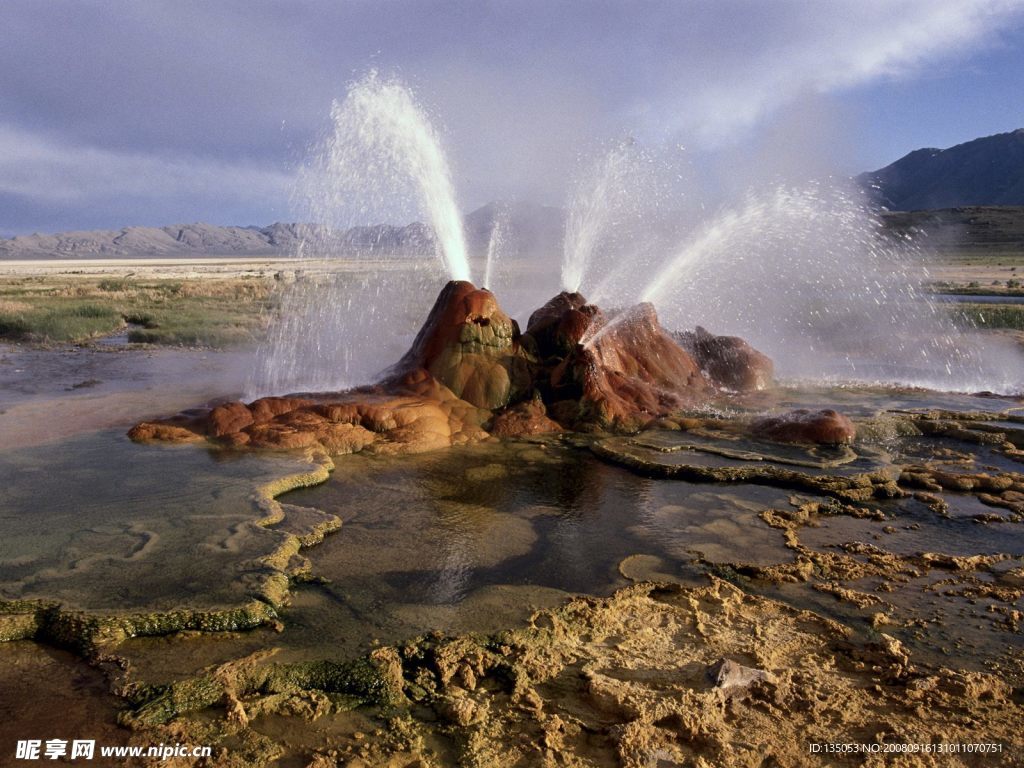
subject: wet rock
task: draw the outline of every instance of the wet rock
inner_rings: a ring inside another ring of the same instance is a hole
[[[312,401],[304,398],[286,397],[266,397],[254,401],[249,407],[256,423],[264,423],[284,414],[313,405]]]
[[[563,292],[554,297],[530,316],[527,326],[527,335],[533,341],[535,353],[542,359],[565,357],[580,343],[592,319],[599,310],[595,307],[588,305],[585,298],[578,292]]]
[[[177,442],[201,440],[215,432],[217,441],[231,447],[270,450],[294,450],[319,448],[329,455],[344,455],[368,449],[381,454],[413,453],[481,440],[488,436],[481,426],[490,414],[460,399],[421,370],[405,377],[394,386],[407,386],[409,394],[385,396],[368,392],[350,396],[348,401],[324,403],[302,398],[264,398],[248,406],[238,403],[222,408],[223,417],[213,426],[208,419],[193,420],[185,426],[175,422],[145,422],[132,429],[128,436],[137,441],[171,439]],[[233,421],[228,417],[233,413],[239,414],[242,408],[253,415],[254,421],[234,431],[223,431],[245,421],[240,416]]]
[[[533,399],[516,405],[497,414],[491,423],[489,429],[492,436],[502,438],[513,438],[534,435],[560,432],[564,429],[556,422],[549,418],[543,402],[538,396]]]
[[[276,450],[290,450],[308,447],[317,442],[317,433],[294,428],[284,423],[256,424],[247,431],[248,439],[247,444],[255,448],[260,448]]]
[[[401,375],[420,368],[426,371],[460,398],[480,408],[494,410],[520,399],[529,391],[531,382],[526,360],[519,347],[519,330],[515,322],[501,310],[493,294],[466,281],[452,281],[445,286],[410,349],[394,369]]]
[[[846,416],[830,409],[811,411],[804,409],[798,409],[782,415],[766,417],[755,421],[750,425],[750,432],[753,436],[778,442],[829,445],[840,445],[852,443],[856,435],[856,430],[851,420]]]
[[[898,498],[904,495],[895,481],[899,471],[886,464],[881,464],[866,470],[838,471],[834,474],[811,473],[798,466],[788,466],[767,461],[742,459],[716,466],[710,466],[705,463],[667,460],[673,454],[638,446],[638,438],[612,437],[590,443],[589,449],[604,459],[626,467],[642,475],[659,478],[671,478],[693,482],[732,483],[754,483],[824,494],[849,502],[861,502],[876,498]]]
[[[488,636],[432,634],[351,662],[274,662],[270,659],[224,665],[212,674],[134,689],[126,723],[157,729],[143,734],[163,738],[199,724],[207,739],[233,744],[240,735],[229,711],[235,700],[243,701],[251,722],[255,713],[313,719],[296,701],[320,701],[313,717],[331,717],[327,702],[360,701],[360,714],[388,725],[379,729],[359,727],[350,747],[366,758],[347,765],[402,766],[436,763],[435,744],[446,743],[445,765],[698,765],[713,766],[818,765],[817,758],[807,756],[808,744],[834,740],[837,726],[849,734],[937,733],[950,742],[970,741],[982,729],[986,741],[1016,744],[1022,710],[1017,692],[997,675],[939,669],[924,676],[913,669],[907,651],[893,638],[882,634],[880,643],[864,643],[835,621],[748,593],[717,579],[709,585],[698,589],[658,584],[634,585],[606,598],[579,598],[535,615],[530,625]],[[769,658],[773,673],[736,663],[734,658]],[[338,719],[308,733],[335,733],[346,720]],[[472,694],[462,687],[469,665],[476,689]],[[333,756],[323,741],[302,745]],[[416,706],[408,707],[408,692],[415,691]],[[932,765],[911,759],[907,765]]]
[[[577,427],[634,431],[659,417],[704,400],[711,393],[711,387],[694,358],[677,344],[661,326],[652,304],[642,304],[625,311],[623,316],[606,325],[603,317],[598,311],[586,317],[588,325],[579,338],[590,340],[578,345],[549,372],[548,395],[556,421]],[[584,318],[582,310],[572,310],[574,318]]]
[[[674,335],[680,344],[693,355],[702,369],[717,387],[739,392],[747,392],[763,390],[771,386],[774,371],[771,359],[755,349],[742,338],[730,336],[716,336],[698,325],[694,332],[686,332]]]
[[[716,688],[721,690],[728,695],[734,695],[748,688],[756,682],[772,680],[772,676],[767,671],[742,665],[732,660],[723,658],[708,668],[708,676]]]
[[[231,402],[217,406],[212,410],[207,418],[207,431],[210,436],[215,438],[238,432],[250,425],[255,421],[252,411],[241,402]]]
[[[142,422],[131,429],[128,433],[128,437],[135,442],[152,442],[182,443],[203,441],[204,437],[193,430],[177,424],[162,422]]]

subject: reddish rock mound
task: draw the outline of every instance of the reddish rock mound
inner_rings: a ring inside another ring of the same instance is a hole
[[[532,314],[525,335],[500,307],[492,293],[462,280],[446,284],[410,349],[380,384],[341,395],[265,398],[249,403],[224,403],[201,415],[140,424],[129,433],[133,440],[214,440],[228,445],[270,449],[320,448],[332,454],[366,450],[381,452],[418,451],[482,439],[488,436],[511,437],[572,429],[633,431],[681,408],[706,401],[717,388],[756,389],[768,385],[772,362],[738,338],[712,336],[701,329],[684,337],[691,349],[685,349],[661,326],[651,304],[642,304],[609,318],[578,293],[561,293]]]
[[[495,437],[504,438],[509,438],[551,433],[564,431],[560,424],[549,418],[546,407],[539,396],[534,399],[517,404],[506,409],[495,416],[489,426],[490,434]]]
[[[704,372],[717,387],[738,392],[747,392],[764,390],[770,386],[773,378],[773,363],[767,356],[753,348],[749,343],[738,337],[713,335],[698,325],[695,331],[675,334],[681,345],[693,355]]]
[[[553,319],[555,299],[532,317],[526,336],[532,336],[535,330],[534,321],[540,315],[544,323],[536,329],[541,338],[536,344],[549,366],[544,379],[549,402],[555,419],[579,429],[589,428],[635,430],[656,418],[705,399],[713,389],[695,359],[674,341],[660,325],[652,304],[642,304],[627,310],[609,322],[597,307],[576,304],[575,295],[563,294],[563,311],[557,321]]]
[[[779,442],[830,445],[841,445],[851,443],[855,437],[856,431],[852,421],[846,416],[830,409],[813,412],[805,409],[798,409],[782,415],[763,418],[752,423],[749,430],[753,436]]]
[[[348,454],[366,449],[376,453],[417,452],[480,440],[488,436],[481,426],[491,414],[475,407],[433,382],[422,388],[427,396],[415,392],[386,394],[369,390],[353,393],[344,399],[282,398],[264,398],[248,404],[233,402],[218,405],[205,415],[188,420],[174,419],[163,422],[143,422],[129,432],[129,438],[139,441],[155,440],[177,442],[206,438],[231,446],[278,450],[318,447],[332,455]],[[417,381],[411,376],[406,382],[414,389]]]
[[[519,344],[520,333],[517,324],[503,312],[490,291],[476,288],[467,281],[452,281],[445,286],[410,349],[394,369],[399,375],[407,375],[420,369],[424,370],[462,399],[480,408],[495,410],[522,399],[532,392],[531,378],[526,358],[521,352]]]

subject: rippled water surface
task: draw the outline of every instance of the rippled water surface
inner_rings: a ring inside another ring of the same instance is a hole
[[[183,605],[203,607],[237,603],[245,594],[244,580],[253,558],[271,550],[279,536],[255,525],[250,497],[256,485],[304,466],[293,457],[235,454],[192,446],[133,445],[122,432],[103,431],[37,447],[0,449],[0,596],[7,599],[54,598],[76,607],[95,609],[165,608]]]

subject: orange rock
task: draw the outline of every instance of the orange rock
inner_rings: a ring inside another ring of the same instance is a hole
[[[571,293],[563,291],[551,299],[543,306],[531,314],[527,324],[527,334],[535,344],[537,355],[543,359],[554,357],[563,357],[570,353],[580,341],[590,323],[590,316],[597,312],[597,308],[587,304],[586,299],[578,292]]]
[[[251,425],[247,431],[249,438],[248,443],[251,447],[278,450],[287,450],[310,447],[319,441],[316,432],[305,432],[286,425],[273,423]]]
[[[566,420],[576,428],[597,428],[633,431],[658,417],[700,401],[710,393],[711,388],[693,357],[678,345],[659,324],[653,305],[641,304],[626,311],[625,315],[594,331],[587,329],[580,334],[581,340],[590,335],[590,340],[580,344],[549,372],[549,401],[559,404],[554,417],[560,421]],[[571,322],[575,328],[581,314],[596,323],[604,323],[601,313],[573,309],[569,313],[578,313]]]
[[[771,386],[773,375],[773,364],[770,358],[755,349],[747,342],[739,337],[725,336],[715,336],[699,326],[694,331],[675,335],[681,345],[693,355],[702,369],[717,387],[739,392],[759,391]]]
[[[492,436],[502,438],[511,438],[565,431],[560,425],[548,417],[546,409],[540,397],[515,405],[496,415],[490,425],[489,431]]]
[[[376,435],[361,426],[347,423],[331,425],[321,436],[319,440],[330,455],[341,455],[359,452],[376,440]]]
[[[828,409],[812,412],[805,409],[797,409],[786,414],[758,419],[750,425],[750,433],[754,436],[779,442],[830,445],[839,445],[851,443],[855,439],[856,431],[855,426],[848,417],[833,410]]]
[[[202,436],[183,426],[159,422],[142,422],[131,429],[128,434],[129,439],[138,442],[145,442],[154,441],[176,443],[194,442],[203,440]]]
[[[467,281],[451,281],[443,288],[412,346],[394,369],[398,376],[422,369],[448,388],[458,397],[478,407],[493,410],[522,398],[530,389],[530,376],[528,366],[519,344],[519,330],[515,322],[502,311],[490,290],[477,289]]]
[[[207,434],[216,438],[240,431],[254,422],[253,413],[242,402],[230,402],[215,407],[207,417]]]
[[[249,406],[255,422],[260,423],[269,421],[280,415],[301,407],[312,405],[312,401],[307,399],[291,397],[266,397],[255,401]]]

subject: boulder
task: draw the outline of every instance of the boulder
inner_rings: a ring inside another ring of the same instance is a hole
[[[698,325],[695,331],[674,334],[679,343],[693,355],[704,372],[716,387],[737,392],[762,391],[772,385],[773,374],[773,364],[770,358],[755,349],[742,338],[731,336],[716,336]]]
[[[230,402],[216,406],[207,417],[207,434],[212,437],[217,438],[237,432],[250,425],[255,421],[252,411],[244,404],[240,402]]]
[[[559,327],[572,330],[576,340],[575,347],[551,369],[546,382],[548,398],[553,405],[554,418],[578,429],[593,428],[633,431],[659,417],[704,399],[710,392],[711,388],[695,359],[662,328],[652,305],[640,304],[608,322],[600,310],[583,307],[566,309]]]
[[[598,309],[592,305],[588,305],[585,298],[577,292],[572,293],[563,291],[551,299],[543,306],[532,313],[527,324],[527,334],[533,343],[535,354],[542,359],[554,357],[564,357],[570,353],[581,340]]]
[[[804,409],[798,409],[782,415],[766,417],[756,420],[750,426],[750,432],[752,436],[778,442],[829,445],[842,445],[851,443],[855,438],[856,430],[852,421],[846,416],[830,409],[811,411]]]
[[[202,435],[183,425],[164,422],[141,422],[133,427],[128,433],[128,437],[135,442],[154,442],[183,443],[200,441],[204,439]]]
[[[547,415],[547,409],[539,396],[510,407],[496,415],[489,425],[489,431],[492,436],[502,438],[513,438],[564,431],[562,427]]]

